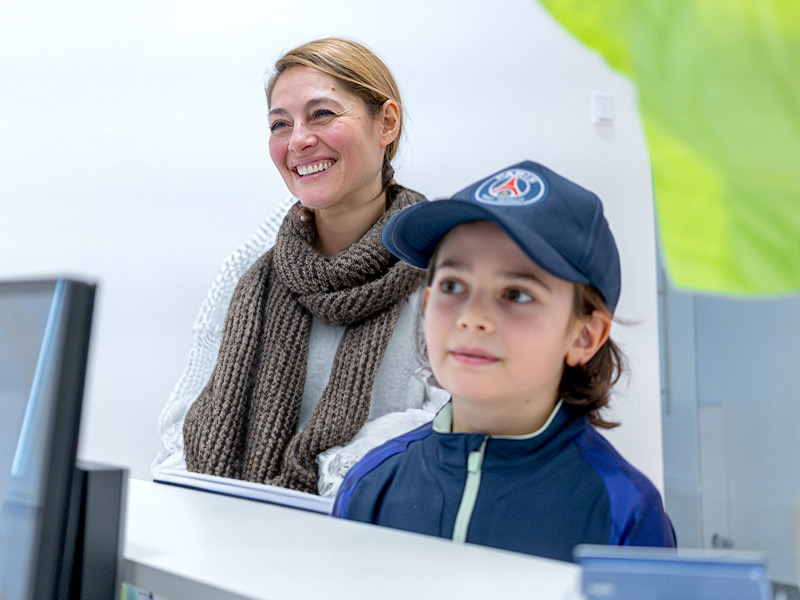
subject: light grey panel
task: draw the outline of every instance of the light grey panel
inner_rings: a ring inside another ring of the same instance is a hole
[[[700,493],[700,469],[696,371],[694,315],[694,295],[676,291],[667,285],[661,296],[662,387],[662,422],[664,446],[665,506],[675,529],[679,546],[689,548],[702,548],[701,536],[702,528]]]
[[[695,321],[698,401],[701,406],[725,406],[725,439],[709,442],[724,445],[731,536],[737,549],[766,550],[771,576],[778,581],[797,581],[792,545],[792,518],[800,493],[800,358],[800,297],[755,301],[697,296],[695,305]]]

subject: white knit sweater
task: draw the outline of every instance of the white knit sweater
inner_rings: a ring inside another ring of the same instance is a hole
[[[347,470],[373,447],[431,420],[450,397],[442,390],[426,385],[418,375],[419,368],[415,340],[416,317],[421,289],[409,297],[402,309],[374,383],[369,420],[349,443],[329,449],[318,456],[319,476],[319,492],[322,496],[335,494]],[[224,262],[205,298],[193,325],[193,342],[186,367],[161,413],[159,423],[162,445],[152,465],[152,475],[165,468],[186,468],[183,452],[183,423],[188,410],[210,378],[218,353],[228,305],[239,279],[256,260],[274,244],[280,224],[288,210],[296,200],[290,196],[280,204],[246,243],[235,250]],[[309,339],[309,353],[299,427],[304,425],[325,388],[344,327],[327,325],[314,318]]]

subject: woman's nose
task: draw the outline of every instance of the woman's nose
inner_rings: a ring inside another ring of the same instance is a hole
[[[494,321],[487,306],[485,301],[481,298],[472,298],[465,303],[461,312],[457,320],[457,327],[464,331],[472,330],[484,333],[490,333],[495,330]]]
[[[289,150],[296,153],[302,152],[303,150],[316,144],[317,139],[314,133],[303,123],[296,123],[293,128],[289,144]]]

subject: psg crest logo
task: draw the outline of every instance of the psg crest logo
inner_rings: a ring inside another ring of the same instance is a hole
[[[474,200],[480,203],[499,206],[517,206],[530,205],[543,199],[547,194],[548,189],[545,180],[535,173],[524,169],[515,168],[507,170],[488,179],[477,187],[473,195]]]

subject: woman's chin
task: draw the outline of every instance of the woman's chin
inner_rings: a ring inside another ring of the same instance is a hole
[[[338,198],[325,197],[315,196],[317,195],[312,196],[305,194],[296,195],[303,206],[311,210],[319,210],[332,207],[336,205],[338,201]]]
[[[307,185],[300,184],[293,187],[292,192],[306,208],[315,209],[327,208],[336,205],[340,199],[341,195],[337,189],[331,189],[339,186]]]

